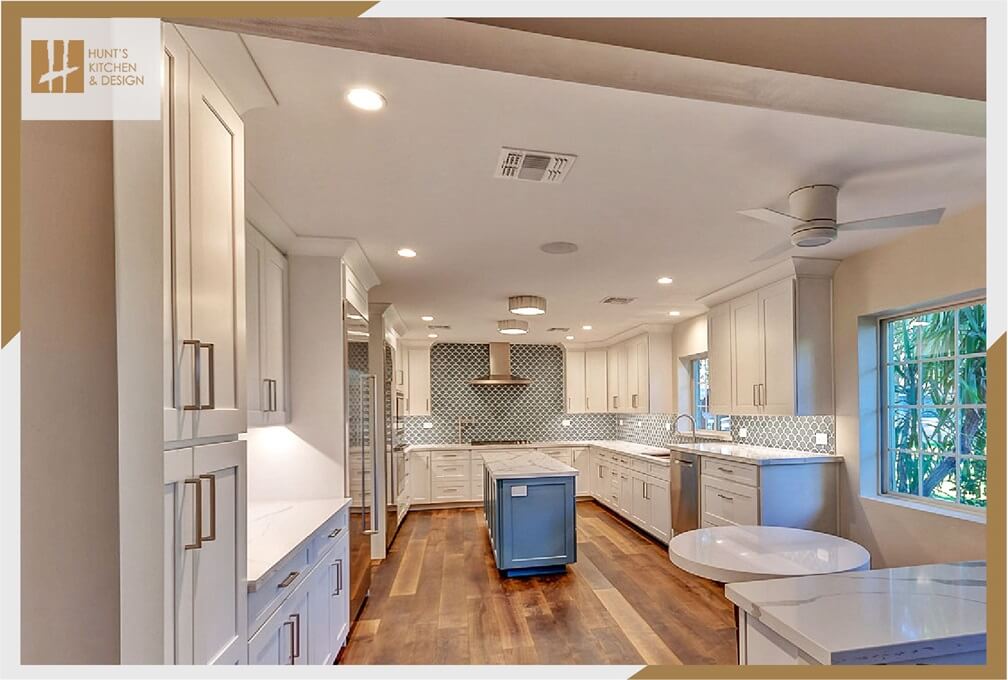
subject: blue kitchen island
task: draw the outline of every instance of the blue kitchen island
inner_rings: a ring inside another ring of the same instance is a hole
[[[564,572],[567,564],[576,562],[576,532],[575,483],[578,470],[547,455],[532,451],[499,452],[485,458],[484,489],[484,509],[496,565],[505,577],[535,575]]]

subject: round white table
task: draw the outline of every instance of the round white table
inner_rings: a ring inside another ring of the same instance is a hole
[[[864,547],[852,541],[824,533],[794,528],[765,526],[725,526],[698,529],[673,536],[669,544],[669,558],[678,567],[693,574],[719,582],[726,583],[865,570],[870,567],[870,555]]]

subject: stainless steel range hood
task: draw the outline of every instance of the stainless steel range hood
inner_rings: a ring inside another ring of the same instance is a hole
[[[511,373],[510,362],[510,343],[502,342],[490,342],[489,346],[490,360],[489,374],[471,380],[469,384],[474,385],[529,385],[531,380],[516,376]]]

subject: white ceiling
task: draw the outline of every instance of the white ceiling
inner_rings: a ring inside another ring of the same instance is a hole
[[[950,214],[984,201],[984,139],[662,96],[423,62],[245,35],[246,43],[280,105],[246,112],[247,177],[299,236],[356,237],[383,283],[371,291],[372,300],[394,303],[415,338],[428,333],[419,316],[430,313],[453,330],[440,332],[440,340],[496,340],[495,320],[507,318],[508,294],[538,294],[549,298],[549,314],[532,319],[532,331],[523,341],[558,341],[563,335],[544,333],[548,326],[570,326],[578,341],[600,340],[642,323],[667,322],[669,309],[681,310],[684,318],[704,310],[695,298],[772,264],[749,260],[788,235],[786,231],[735,214],[735,210],[760,206],[784,208],[789,190],[812,181],[840,184],[840,221],[946,206]],[[492,177],[501,145],[577,154],[578,160],[563,185],[541,185]],[[909,232],[894,230],[881,233],[849,233],[813,255],[839,259]],[[351,109],[343,99],[346,89],[361,85],[375,87],[388,99],[388,108],[375,114]],[[575,255],[552,256],[539,252],[539,244],[555,240],[573,241],[581,247]],[[639,298],[628,307],[602,306],[598,301],[609,294]],[[415,249],[420,255],[408,261],[395,255],[401,245]],[[660,275],[673,276],[674,286],[656,285]]]

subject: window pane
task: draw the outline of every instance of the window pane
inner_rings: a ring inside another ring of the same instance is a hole
[[[960,410],[960,435],[959,452],[976,455],[986,455],[986,433],[987,429],[986,416],[986,409],[967,408]]]
[[[890,466],[890,491],[901,493],[917,495],[918,491],[918,454],[914,454],[898,452],[890,452],[889,456]]]
[[[922,404],[946,405],[954,403],[955,395],[955,360],[942,360],[940,361],[929,361],[921,364],[920,388],[920,399]]]
[[[986,404],[986,357],[974,357],[960,359],[959,380],[959,401],[963,404]]]
[[[929,498],[953,502],[957,502],[956,483],[956,460],[954,456],[937,456],[924,454],[922,460],[921,496]]]
[[[986,303],[979,303],[959,310],[959,353],[964,354],[986,352]]]
[[[964,504],[977,507],[986,507],[986,461],[975,459],[961,459],[960,465],[961,500]]]
[[[923,409],[920,416],[922,433],[922,448],[931,451],[947,452],[951,453],[955,451],[955,409],[944,408],[938,409],[931,409]]]
[[[726,432],[731,430],[731,416],[715,416],[716,424],[715,430],[722,431],[726,431]]]
[[[919,450],[919,432],[917,411],[913,409],[890,409],[888,447],[898,449]]]
[[[955,312],[951,310],[940,310],[915,317],[910,324],[919,330],[920,358],[952,356],[955,349]]]
[[[918,385],[918,364],[893,364],[887,368],[888,398],[888,404],[895,406],[902,405],[913,405],[917,403]]]
[[[887,324],[888,332],[888,353],[887,361],[894,362],[913,360],[917,358],[917,328],[911,325],[913,319],[907,318],[892,321]]]

